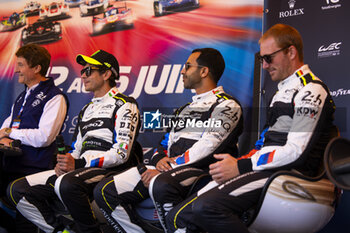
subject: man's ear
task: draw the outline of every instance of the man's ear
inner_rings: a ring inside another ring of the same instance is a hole
[[[208,76],[209,74],[209,68],[207,67],[202,67],[200,71],[200,76],[203,77],[203,78]]]
[[[112,74],[111,70],[107,70],[107,71],[103,73],[103,77],[104,81],[106,81],[110,78]]]
[[[296,59],[297,55],[298,57],[298,52],[295,46],[293,45],[289,47],[288,50],[290,59],[292,60]]]
[[[42,69],[41,65],[36,65],[34,68],[33,66],[34,70],[35,75],[36,74],[40,73],[41,69]]]

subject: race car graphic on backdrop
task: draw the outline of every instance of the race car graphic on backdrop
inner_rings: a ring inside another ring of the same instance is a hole
[[[1,32],[8,31],[12,31],[17,29],[25,25],[26,25],[26,15],[22,13],[21,14],[14,12],[11,16],[7,17],[3,17],[3,18],[0,22],[0,30]]]
[[[64,0],[65,3],[71,8],[75,7],[79,7],[81,3],[85,2],[82,0]]]
[[[51,4],[41,8],[40,10],[40,14],[39,14],[41,18],[45,18],[53,20],[54,19],[64,19],[70,17],[68,13],[69,13],[69,7],[66,3],[56,2],[52,2]]]
[[[84,0],[78,7],[72,8],[67,0],[14,0],[0,3],[0,16],[9,16],[14,12],[22,12],[28,1],[39,2],[42,8],[55,2],[68,4],[70,17],[64,20],[54,17],[26,16],[26,25],[19,29],[9,32],[0,32],[0,88],[0,105],[3,110],[0,114],[0,122],[7,117],[17,92],[23,89],[22,85],[17,83],[18,76],[15,72],[16,58],[15,53],[21,45],[31,43],[40,43],[50,52],[52,59],[52,65],[49,69],[47,76],[54,78],[56,85],[66,93],[70,101],[71,107],[62,132],[67,141],[70,141],[75,128],[79,110],[93,97],[86,90],[80,74],[81,67],[76,62],[76,54],[91,54],[100,48],[115,55],[120,63],[120,78],[117,82],[117,87],[120,92],[133,97],[138,101],[141,113],[145,109],[156,107],[160,109],[167,108],[173,110],[191,100],[194,93],[184,88],[181,71],[187,58],[194,48],[211,47],[218,49],[223,55],[227,66],[219,84],[225,87],[228,93],[239,98],[243,106],[251,106],[253,66],[246,66],[254,61],[254,55],[259,49],[257,41],[261,34],[261,17],[263,10],[262,5],[256,5],[249,2],[258,0],[201,0],[198,8],[196,8],[198,2],[186,0],[171,2],[179,7],[172,9],[167,8],[166,1],[161,1],[163,16],[154,18],[154,0],[132,0],[122,1],[108,0],[91,1]],[[140,128],[140,140],[143,145],[148,148],[163,135],[162,129],[146,129]],[[81,17],[81,10],[85,8],[86,17]],[[93,24],[96,28],[93,35]],[[8,97],[12,100],[4,102]]]
[[[81,4],[79,7],[80,7],[80,14],[82,17],[90,15],[94,15],[102,13],[108,8],[109,4],[108,0],[86,0],[86,2]]]
[[[27,16],[38,15],[41,7],[41,4],[35,1],[32,1],[28,3],[27,2],[24,8],[24,11],[23,11]]]
[[[154,8],[154,14],[156,17],[161,16],[165,14],[171,13],[175,11],[181,11],[196,8],[200,7],[198,6],[200,5],[199,0],[154,0],[154,4],[153,2]]]
[[[134,24],[133,22],[133,18],[131,9],[126,7],[126,2],[124,7],[110,7],[103,13],[102,17],[100,17],[94,16],[92,20],[92,35],[94,35],[111,32],[117,30],[119,30],[127,28],[133,28]]]
[[[61,24],[58,22],[51,21],[39,19],[36,22],[28,26],[27,28],[23,29],[21,36],[21,44],[24,45],[30,43],[36,43],[43,44],[52,42],[60,40],[62,37],[62,31]]]

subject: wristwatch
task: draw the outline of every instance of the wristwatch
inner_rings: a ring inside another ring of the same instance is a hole
[[[5,128],[4,133],[6,134],[4,135],[8,137],[10,134],[12,130],[12,128]]]

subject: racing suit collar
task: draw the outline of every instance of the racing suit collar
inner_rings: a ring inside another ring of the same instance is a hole
[[[297,69],[292,75],[291,75],[285,79],[279,82],[278,85],[278,90],[279,90],[284,86],[289,83],[295,80],[299,80],[297,81],[300,82],[298,73],[304,75],[311,72],[308,65],[306,64]]]
[[[92,102],[100,102],[104,100],[114,96],[119,93],[119,89],[118,91],[117,87],[112,87],[105,95],[101,97],[97,97],[92,99]]]
[[[192,98],[193,102],[199,101],[199,100],[208,98],[209,96],[216,95],[220,93],[221,93],[225,92],[223,91],[223,87],[221,86],[219,86],[207,92],[197,95],[193,96]]]

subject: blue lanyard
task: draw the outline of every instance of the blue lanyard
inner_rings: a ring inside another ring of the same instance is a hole
[[[31,92],[31,90],[29,90],[25,93],[27,94],[25,95],[23,103],[21,107],[17,116],[17,119],[19,119],[23,111],[23,109],[26,103],[26,101]]]

